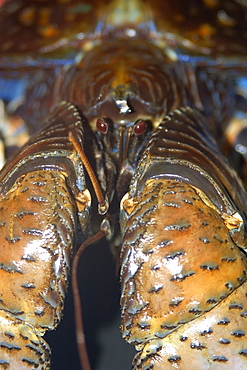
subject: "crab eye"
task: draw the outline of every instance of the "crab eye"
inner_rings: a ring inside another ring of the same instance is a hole
[[[107,135],[108,129],[108,124],[104,118],[99,118],[98,120],[97,118],[96,126],[97,130],[101,133],[105,135],[106,133]]]
[[[140,119],[136,121],[133,127],[133,131],[135,135],[139,135],[143,134],[146,130],[147,129],[147,125],[146,121],[142,120],[144,119]]]

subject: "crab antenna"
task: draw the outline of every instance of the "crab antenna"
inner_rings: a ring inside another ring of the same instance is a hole
[[[78,153],[89,176],[95,192],[99,205],[99,214],[104,215],[107,211],[109,206],[107,201],[104,197],[101,190],[98,180],[95,174],[93,169],[90,164],[88,159],[82,147],[79,142],[71,131],[70,130],[68,135],[70,142],[71,142]]]
[[[81,305],[80,294],[78,284],[78,275],[77,277],[79,259],[84,251],[85,251],[86,247],[99,240],[105,236],[105,232],[101,229],[99,232],[85,240],[81,245],[77,251],[74,257],[72,265],[72,287],[74,302],[75,321],[76,331],[77,345],[79,353],[80,360],[81,366],[83,370],[91,370],[90,364],[86,347],[85,337],[84,330],[82,314],[82,309]]]

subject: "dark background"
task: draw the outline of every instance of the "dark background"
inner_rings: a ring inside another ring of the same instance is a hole
[[[134,346],[128,344],[123,340],[119,329],[120,323],[120,308],[119,304],[120,292],[119,277],[117,277],[115,272],[116,268],[111,254],[105,242],[100,242],[87,248],[81,258],[79,275],[80,277],[80,288],[82,295],[82,301],[86,340],[92,368],[92,370],[131,370],[131,364],[135,353]],[[52,370],[81,370],[78,359],[77,349],[75,340],[73,302],[71,286],[67,295],[63,320],[56,330],[47,334],[45,338],[52,350]]]

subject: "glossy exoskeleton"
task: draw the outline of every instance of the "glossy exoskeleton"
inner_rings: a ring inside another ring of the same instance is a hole
[[[237,92],[239,80],[245,77],[247,66],[247,4],[240,0],[220,0],[150,1],[140,0],[78,1],[6,1],[0,8],[0,75],[2,88],[1,97],[5,102],[7,111],[24,119],[30,138],[7,162],[0,173],[0,282],[0,366],[4,369],[50,369],[50,349],[42,336],[57,326],[61,318],[69,277],[70,265],[78,246],[100,231],[114,251],[121,280],[122,334],[125,340],[135,345],[138,352],[133,362],[133,369],[245,369],[247,365],[247,325],[246,192],[240,179],[226,158],[229,152],[225,137],[226,128],[237,110],[246,111],[245,98],[239,99]],[[9,142],[2,132],[2,142]]]

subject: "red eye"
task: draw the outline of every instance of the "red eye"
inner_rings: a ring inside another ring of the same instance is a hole
[[[96,125],[97,129],[100,133],[105,134],[103,135],[107,134],[108,130],[108,125],[104,118],[100,118],[98,119],[97,120]]]
[[[135,135],[139,135],[143,134],[146,130],[147,129],[147,125],[146,121],[145,121],[141,119],[140,119],[136,121],[133,127],[133,131]]]

